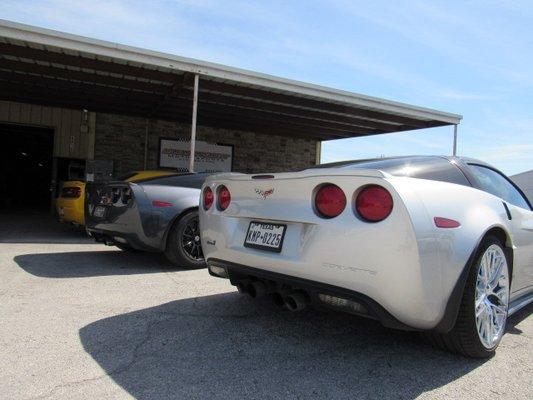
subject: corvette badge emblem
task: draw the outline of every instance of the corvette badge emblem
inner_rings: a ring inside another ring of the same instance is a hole
[[[274,193],[274,188],[272,188],[265,190],[257,188],[256,187],[255,192],[259,195],[264,199],[265,199],[269,196]]]

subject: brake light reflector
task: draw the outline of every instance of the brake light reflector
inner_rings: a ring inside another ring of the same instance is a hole
[[[346,197],[343,191],[337,186],[333,184],[325,184],[316,192],[315,199],[315,208],[319,216],[326,218],[332,218],[340,215],[345,208],[346,204]]]
[[[79,187],[66,187],[62,189],[61,193],[61,197],[66,198],[79,198],[81,195],[81,188]]]
[[[355,206],[357,212],[362,219],[369,222],[378,222],[387,218],[393,210],[393,200],[391,194],[383,187],[376,185],[371,185],[363,188],[357,196]]]
[[[208,187],[206,187],[203,192],[203,204],[204,210],[208,210],[212,205],[214,201],[214,195],[212,190]]]
[[[152,201],[152,205],[156,207],[169,207],[173,206],[173,204],[169,202],[157,200],[153,200],[155,201]]]
[[[231,201],[231,197],[230,192],[226,186],[222,185],[218,188],[217,195],[218,193],[217,200],[218,200],[217,205],[219,210],[223,211],[229,207]]]
[[[132,191],[130,187],[126,187],[128,188],[123,188],[122,191],[121,199],[123,203],[124,204],[128,204],[132,198]]]
[[[440,228],[456,228],[462,226],[459,222],[454,220],[441,217],[434,217],[434,221],[436,226]]]

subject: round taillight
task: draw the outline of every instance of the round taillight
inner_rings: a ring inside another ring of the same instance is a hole
[[[219,209],[219,210],[223,211],[228,208],[231,201],[231,197],[230,192],[227,187],[223,185],[218,188],[218,197],[217,195],[218,200],[217,205]]]
[[[393,210],[393,200],[391,194],[383,187],[376,185],[368,186],[362,189],[357,196],[355,205],[357,212],[361,218],[369,222],[378,222],[387,218]]]
[[[203,204],[204,210],[208,210],[212,205],[214,201],[214,195],[212,190],[208,187],[206,187],[203,192]]]
[[[346,197],[343,191],[338,186],[331,184],[326,184],[319,188],[315,196],[315,207],[319,216],[326,218],[332,218],[340,215],[345,208],[346,204]]]

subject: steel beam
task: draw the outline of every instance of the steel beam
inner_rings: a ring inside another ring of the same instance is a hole
[[[456,156],[457,154],[457,149],[458,131],[458,126],[456,123],[454,126],[454,130],[453,147],[453,156]]]
[[[194,172],[195,151],[196,133],[198,102],[199,79],[199,75],[195,74],[194,79],[194,90],[193,101],[192,116],[191,131],[190,150],[189,171]]]

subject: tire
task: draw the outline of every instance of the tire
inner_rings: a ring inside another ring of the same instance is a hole
[[[199,222],[198,211],[194,210],[185,214],[175,221],[169,231],[165,253],[166,258],[175,266],[190,269],[197,269],[206,267],[201,248],[201,244],[199,238]],[[191,242],[192,246],[188,246],[189,242]]]
[[[481,244],[469,272],[457,318],[455,325],[450,332],[444,334],[430,333],[428,339],[433,345],[464,356],[474,358],[487,358],[493,356],[504,333],[507,320],[510,284],[509,273],[509,261],[504,248],[500,240],[493,236],[487,236]],[[499,276],[494,289],[498,294],[487,295],[489,284],[483,283],[483,271],[496,271],[493,276],[497,276],[498,267],[482,269],[482,265],[500,265],[499,261],[488,261],[493,259],[498,260],[502,259]],[[483,330],[482,325],[493,328],[497,334],[488,334],[492,329]],[[492,254],[494,258],[487,258],[483,261],[484,256],[487,257]],[[476,292],[478,297],[478,306],[476,309]],[[493,307],[486,306],[494,303]],[[478,312],[480,317],[475,317]]]

